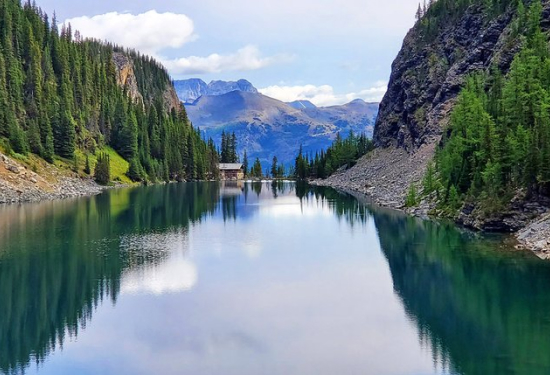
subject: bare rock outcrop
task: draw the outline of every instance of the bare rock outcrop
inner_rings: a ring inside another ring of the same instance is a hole
[[[412,184],[419,185],[428,164],[433,158],[457,98],[468,76],[476,72],[486,71],[495,65],[504,73],[508,71],[515,56],[522,47],[523,39],[514,34],[515,7],[511,6],[499,15],[492,15],[484,9],[485,2],[477,1],[437,31],[437,35],[427,36],[420,20],[408,33],[394,62],[387,92],[382,100],[374,132],[374,139],[377,149],[371,154],[364,157],[351,169],[337,173],[326,180],[313,183],[368,194],[378,204],[395,208],[403,208],[408,188]],[[487,216],[475,205],[465,206],[458,219],[459,223],[472,228],[488,231],[515,232],[522,246],[532,249],[540,256],[550,258],[550,204],[542,199],[526,201],[521,199],[513,202],[502,212]],[[543,0],[543,15],[541,25],[545,32],[550,31],[550,0]],[[428,202],[424,202],[420,207],[411,212],[423,215],[433,208]]]
[[[134,69],[134,65],[132,61],[126,54],[119,52],[114,52],[113,55],[113,61],[116,67],[117,84],[122,87],[126,89],[127,93],[133,101],[143,104],[144,102],[143,95],[140,93]]]
[[[146,93],[140,91],[136,75],[134,64],[131,58],[126,54],[122,52],[115,52],[113,55],[113,59],[116,69],[117,84],[125,89],[132,100],[142,104],[148,103],[150,104],[152,100],[152,92]],[[181,104],[171,80],[167,80],[162,95],[164,109],[169,113],[172,109],[176,109],[180,108]]]

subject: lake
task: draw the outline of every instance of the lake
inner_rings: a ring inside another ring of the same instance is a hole
[[[482,236],[446,224],[412,218],[336,191],[286,183],[248,183],[244,184],[186,183],[109,191],[94,197],[0,208],[0,372],[7,374],[345,374],[410,375],[433,374],[550,374],[550,264],[527,252],[516,251],[499,236]]]

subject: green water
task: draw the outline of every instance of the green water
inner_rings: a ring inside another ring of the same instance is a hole
[[[370,374],[408,375],[431,374],[550,374],[550,265],[529,253],[510,250],[499,237],[489,238],[462,231],[451,225],[423,221],[369,205],[329,189],[315,189],[291,184],[251,184],[228,186],[204,183],[146,187],[111,191],[96,197],[29,205],[0,207],[0,373],[36,374]]]

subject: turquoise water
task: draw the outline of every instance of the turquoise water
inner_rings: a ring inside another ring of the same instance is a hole
[[[329,189],[314,189],[289,183],[229,185],[193,183],[109,191],[97,197],[0,208],[0,373],[55,374],[369,374],[407,375],[432,374],[550,374],[550,265],[527,252],[512,251],[498,238],[481,237],[445,224],[422,221],[366,204]]]

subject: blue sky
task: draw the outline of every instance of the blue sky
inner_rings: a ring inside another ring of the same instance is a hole
[[[227,80],[248,79],[265,94],[286,101],[308,99],[319,105],[340,104],[359,97],[372,102],[381,99],[388,81],[392,62],[400,48],[405,34],[414,23],[414,16],[419,0],[300,0],[170,0],[152,1],[138,0],[78,2],[65,0],[37,0],[38,5],[51,14],[55,10],[60,21],[68,20],[86,36],[98,37],[136,48],[161,60],[175,79],[201,78],[208,82],[217,79]]]

